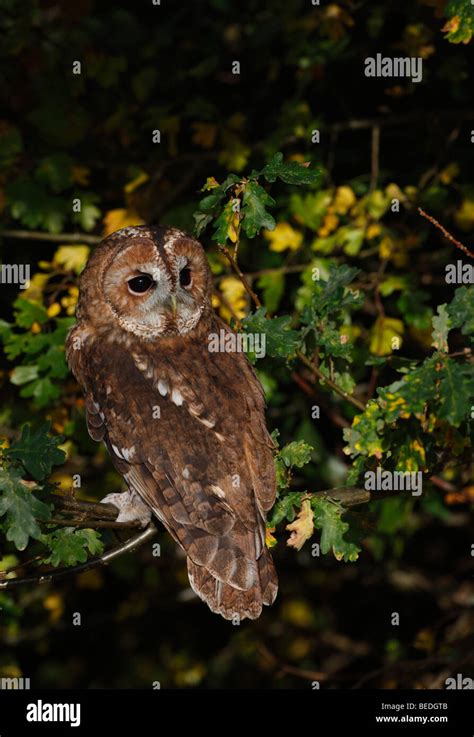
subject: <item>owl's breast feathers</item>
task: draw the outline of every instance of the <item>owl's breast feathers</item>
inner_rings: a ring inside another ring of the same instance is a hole
[[[207,602],[212,610],[230,619],[236,616],[254,618],[259,616],[263,604],[272,604],[277,592],[276,576],[271,558],[265,546],[265,514],[275,501],[275,477],[272,442],[265,425],[263,391],[250,365],[243,353],[209,353],[204,335],[177,336],[146,342],[128,335],[125,343],[115,331],[99,336],[80,323],[70,333],[67,344],[68,361],[86,396],[87,423],[91,436],[106,443],[116,468],[122,474],[130,488],[136,491],[187,553],[190,582],[197,594]],[[209,328],[217,332],[224,325],[217,319]]]

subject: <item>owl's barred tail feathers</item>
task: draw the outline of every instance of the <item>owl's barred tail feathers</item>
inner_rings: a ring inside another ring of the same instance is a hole
[[[258,560],[258,581],[247,590],[238,589],[227,583],[222,582],[203,566],[196,565],[188,556],[187,561],[189,581],[193,590],[203,601],[207,603],[212,612],[216,613],[229,620],[240,619],[256,619],[260,616],[263,605],[272,605],[275,599],[278,589],[278,582],[273,562],[270,553],[265,549]]]

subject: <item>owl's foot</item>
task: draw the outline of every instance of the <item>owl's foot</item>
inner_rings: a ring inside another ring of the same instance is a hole
[[[108,503],[118,508],[119,512],[116,522],[128,522],[139,521],[141,527],[146,527],[149,523],[152,516],[152,512],[149,508],[134,491],[127,490],[121,493],[111,493],[101,500],[101,503]]]

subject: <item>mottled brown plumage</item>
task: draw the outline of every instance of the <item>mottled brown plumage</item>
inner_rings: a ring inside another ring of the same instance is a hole
[[[198,242],[177,229],[136,227],[123,229],[105,239],[91,257],[81,278],[77,322],[67,339],[67,356],[71,367],[86,396],[87,423],[92,438],[105,441],[117,471],[123,476],[131,492],[138,495],[186,552],[190,585],[212,610],[227,618],[258,618],[263,604],[272,604],[277,592],[277,581],[271,557],[265,546],[265,515],[275,501],[275,479],[272,442],[265,425],[263,391],[243,352],[208,352],[208,335],[230,329],[213,313],[210,303],[212,280],[205,253]],[[144,293],[132,291],[147,285],[147,274],[154,282]]]

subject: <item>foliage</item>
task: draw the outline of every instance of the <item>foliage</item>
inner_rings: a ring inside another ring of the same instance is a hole
[[[5,397],[0,413],[2,468],[0,475],[0,578],[22,575],[29,560],[45,568],[80,564],[101,554],[122,532],[101,531],[58,519],[58,495],[72,491],[82,501],[100,499],[121,483],[104,450],[86,435],[83,398],[65,363],[64,340],[74,320],[79,276],[96,241],[124,225],[161,222],[193,231],[205,245],[214,278],[213,307],[237,330],[265,336],[265,355],[248,354],[267,394],[268,423],[276,443],[277,501],[268,518],[267,543],[272,549],[286,594],[266,616],[269,630],[222,631],[222,649],[206,658],[186,633],[209,627],[204,611],[175,640],[176,616],[189,617],[179,595],[186,582],[182,561],[173,559],[173,545],[160,536],[167,564],[143,552],[80,576],[68,592],[77,607],[91,594],[90,611],[111,610],[123,629],[120,656],[128,664],[138,616],[155,635],[158,604],[164,633],[159,656],[163,679],[179,687],[233,683],[226,654],[231,653],[250,683],[258,671],[265,686],[270,682],[260,643],[268,637],[294,670],[278,670],[289,683],[295,668],[332,671],[323,632],[341,647],[342,660],[367,645],[371,661],[355,662],[352,674],[415,657],[434,654],[439,630],[420,637],[418,619],[410,636],[389,634],[371,618],[380,635],[372,651],[366,641],[367,616],[359,589],[380,575],[375,595],[384,598],[388,585],[398,607],[400,579],[411,597],[429,589],[425,569],[413,585],[403,567],[415,569],[424,549],[427,560],[461,538],[463,515],[473,497],[469,469],[472,441],[474,301],[472,279],[448,281],[445,268],[469,259],[417,213],[421,206],[472,250],[474,227],[473,153],[470,137],[470,68],[465,46],[472,39],[474,10],[469,0],[423,0],[393,9],[389,4],[336,2],[315,7],[301,0],[249,1],[238,12],[228,0],[190,3],[189,7],[132,9],[130,4],[85,2],[66,4],[2,0],[2,90],[7,103],[0,122],[0,208],[3,229],[29,231],[30,238],[2,236],[3,263],[31,263],[33,273],[26,289],[2,283],[0,383]],[[365,474],[379,469],[423,474],[423,493],[418,499],[405,492],[353,508],[320,491],[365,484]],[[51,587],[39,590],[35,605],[25,596],[0,593],[0,624],[13,642],[35,606],[38,619],[53,626],[64,617],[64,589]],[[423,58],[423,81],[363,78],[363,60],[383,48],[391,55]],[[109,681],[123,686],[155,680],[146,634],[146,642],[127,675],[109,674]],[[356,643],[331,600],[338,598],[339,611],[359,607],[349,625],[360,628]],[[466,538],[449,564],[465,571]],[[431,591],[430,607],[444,612],[447,595]],[[440,642],[443,654],[462,649],[452,637]],[[460,608],[466,594],[452,583],[452,598]],[[229,255],[244,274],[249,291],[229,263]],[[44,670],[42,680],[57,685],[59,675]],[[241,75],[230,73],[232,59],[241,59]],[[82,665],[68,664],[78,684]],[[73,73],[74,59],[81,62],[81,74]],[[394,673],[389,683],[407,682]],[[431,684],[410,677],[418,688]]]

